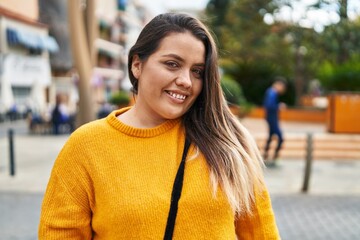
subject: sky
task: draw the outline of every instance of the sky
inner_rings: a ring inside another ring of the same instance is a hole
[[[193,9],[200,10],[205,8],[208,2],[208,0],[150,0],[152,1],[146,0],[140,0],[143,4],[147,6],[154,14],[155,15],[164,12],[168,9]]]
[[[297,22],[303,27],[313,28],[318,31],[322,31],[324,26],[335,23],[339,22],[339,17],[336,13],[336,6],[333,6],[327,9],[323,10],[316,10],[305,12],[305,6],[312,4],[316,2],[316,0],[294,0],[292,1],[294,9],[287,7],[283,7],[276,16],[266,15],[264,21],[270,24],[276,19]],[[144,4],[152,11],[154,15],[164,12],[168,9],[193,9],[200,10],[205,8],[209,0],[150,0],[152,1],[144,0],[139,0]],[[360,0],[349,0],[349,17],[354,18],[360,15]]]
[[[313,28],[318,31],[322,31],[325,26],[331,24],[337,23],[340,19],[337,13],[337,8],[336,4],[331,5],[325,9],[318,10],[314,10],[306,11],[304,6],[308,6],[317,2],[317,0],[293,0],[292,3],[293,8],[288,7],[284,7],[280,9],[279,13],[274,16],[266,15],[264,21],[271,24],[275,18],[279,20],[284,20],[299,23],[300,26],[309,28]],[[348,0],[348,14],[350,19],[354,19],[360,15],[360,0]]]

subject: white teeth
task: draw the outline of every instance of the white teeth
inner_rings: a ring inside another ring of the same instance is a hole
[[[169,94],[170,95],[175,98],[182,100],[185,100],[186,96],[185,95],[177,94],[172,92],[168,92]]]

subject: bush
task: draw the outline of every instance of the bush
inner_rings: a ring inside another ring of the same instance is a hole
[[[276,76],[280,75],[282,74],[278,74],[279,70],[277,68],[274,64],[262,62],[263,63],[256,63],[237,61],[239,62],[234,62],[225,66],[224,70],[226,74],[231,76],[235,81],[241,85],[244,95],[243,95],[246,101],[259,106],[263,106],[263,99],[267,88],[271,86]],[[290,80],[286,93],[280,98],[289,105],[295,105],[295,88],[292,82]]]
[[[340,65],[335,65],[328,62],[323,64],[320,68],[318,73],[318,77],[321,82],[323,87],[328,91],[360,91],[360,63],[358,59],[353,59]]]
[[[129,104],[130,102],[130,98],[128,92],[124,91],[119,91],[115,93],[110,97],[109,103],[119,106],[125,106]]]
[[[262,105],[263,100],[263,96],[268,86],[270,86],[273,80],[276,75],[276,71],[272,65],[270,64],[259,63],[255,64],[248,62],[240,62],[235,62],[225,68],[225,72],[241,85],[244,92],[244,96],[246,100],[257,105]]]
[[[225,75],[222,79],[221,84],[222,89],[226,100],[233,113],[234,114],[241,118],[245,117],[252,109],[254,107],[251,103],[246,101],[245,97],[244,97],[242,89],[239,83],[234,80],[229,76]]]
[[[226,101],[227,99],[228,104],[239,105],[244,104],[246,101],[243,95],[243,93],[240,84],[238,83],[230,77],[228,76],[224,76],[221,81],[221,85]]]

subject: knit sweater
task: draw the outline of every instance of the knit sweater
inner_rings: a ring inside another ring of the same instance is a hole
[[[181,159],[185,138],[181,120],[169,120],[159,126],[149,129],[137,129],[124,124],[115,117],[127,109],[122,109],[111,113],[108,117],[83,125],[72,134],[56,159],[43,201],[39,229],[39,239],[53,240],[58,239],[99,239],[103,240],[134,239],[162,239],[168,215],[173,184]],[[185,168],[183,188],[179,204],[173,239],[219,240],[240,239],[279,239],[278,232],[268,192],[257,193],[252,215],[245,214],[236,220],[225,195],[220,188],[214,196],[209,179],[209,169],[203,154],[198,154],[193,145],[189,151]]]

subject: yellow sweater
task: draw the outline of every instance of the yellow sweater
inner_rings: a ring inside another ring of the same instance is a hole
[[[125,109],[112,112],[107,118],[84,125],[72,134],[60,153],[54,165],[43,202],[39,230],[39,239],[51,240],[56,239],[99,239],[103,240],[132,239],[163,239],[170,203],[173,182],[181,160],[184,140],[184,131],[180,120],[170,120],[155,128],[149,129],[137,129],[123,124],[115,117]],[[202,154],[198,154],[196,158],[188,160],[185,166],[184,183],[179,204],[173,239],[215,240],[220,239],[256,239],[279,239],[278,233],[268,193],[257,195],[253,214],[249,216],[245,215],[236,221],[224,193],[220,190],[214,199],[209,180],[209,169]],[[195,155],[195,150],[191,146],[188,156]]]

